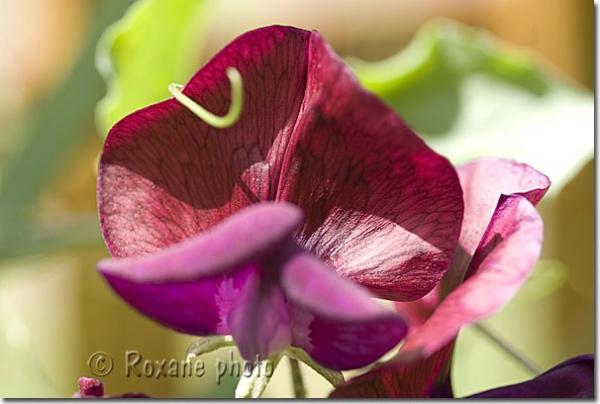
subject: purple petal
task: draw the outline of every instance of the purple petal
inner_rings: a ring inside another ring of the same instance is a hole
[[[446,381],[449,373],[449,363],[448,359],[452,351],[452,342],[431,357],[408,364],[400,364],[390,365],[378,368],[358,377],[349,380],[330,394],[330,398],[425,398],[435,396],[436,391],[441,388],[448,389]]]
[[[165,325],[178,331],[195,335],[230,334],[227,324],[227,318],[240,295],[242,288],[252,274],[260,272],[259,262],[263,257],[275,253],[288,242],[294,229],[301,219],[301,212],[296,206],[284,203],[265,203],[254,205],[237,213],[208,231],[179,244],[153,254],[137,258],[108,259],[98,262],[98,269],[121,297],[141,312]]]
[[[452,292],[440,305],[425,324],[409,337],[401,352],[415,351],[423,357],[427,357],[455,338],[462,325],[472,324],[495,312],[511,299],[524,282],[532,269],[540,254],[543,235],[543,225],[541,219],[532,204],[523,196],[513,195],[502,198],[483,237],[473,260],[478,266],[477,272]]]
[[[375,361],[398,344],[407,332],[407,325],[400,316],[373,300],[375,296],[359,285],[338,275],[311,254],[300,252],[286,261],[283,269],[281,282],[286,295],[294,307],[294,338],[292,344],[305,349],[314,360],[327,367],[340,370],[359,368]]]
[[[261,273],[256,272],[248,281],[236,305],[228,317],[228,327],[239,349],[241,356],[251,362],[264,360],[288,347],[292,342],[290,317],[288,306],[281,289],[277,284],[273,283],[273,279],[265,279],[265,270]]]
[[[460,247],[457,251],[448,274],[454,279],[449,281],[451,290],[462,282],[465,272],[497,205],[500,195],[518,194],[528,199],[535,207],[548,190],[550,183],[548,177],[527,165],[510,160],[498,159],[480,159],[458,167],[458,173],[464,193],[464,218],[459,243]]]
[[[129,304],[145,315],[166,326],[183,333],[201,336],[218,334],[225,335],[231,334],[227,326],[227,317],[235,305],[248,278],[254,272],[259,271],[258,266],[250,265],[231,273],[194,281],[164,283],[160,284],[150,283],[135,283],[126,279],[120,278],[110,273],[102,273],[114,290],[118,294]]]
[[[286,27],[269,27],[250,32],[238,38],[220,52],[199,71],[186,86],[182,92],[213,113],[223,115],[228,111],[231,91],[225,70],[232,65],[240,71],[244,84],[244,107],[240,120],[230,128],[218,129],[209,126],[173,98],[133,113],[116,124],[109,133],[100,162],[98,182],[98,202],[103,232],[108,248],[114,257],[137,256],[157,251],[182,241],[210,228],[227,216],[252,203],[275,198],[283,156],[300,109],[305,87],[309,32]]]
[[[278,199],[290,201],[304,208],[306,221],[299,233],[300,244],[344,275],[366,286],[383,297],[398,300],[414,300],[429,292],[447,269],[456,246],[463,211],[462,194],[456,172],[450,163],[427,147],[390,108],[362,88],[353,74],[317,33],[311,35],[306,93],[280,180]]]
[[[523,383],[497,388],[470,396],[469,398],[587,398],[595,398],[594,373],[594,355],[582,355],[568,360],[545,372],[532,380]]]
[[[138,283],[158,283],[187,281],[227,273],[244,266],[275,250],[286,243],[302,219],[302,212],[293,204],[265,202],[260,204],[255,204],[232,215],[210,230],[190,238],[178,244],[149,255],[139,257],[101,260],[97,265],[100,272]]]

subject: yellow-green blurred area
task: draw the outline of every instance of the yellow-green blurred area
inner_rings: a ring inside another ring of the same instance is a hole
[[[168,99],[167,85],[172,81],[182,83],[220,48],[242,33],[262,25],[281,24],[317,30],[356,71],[362,82],[395,108],[438,151],[457,163],[483,155],[515,158],[549,174],[554,187],[539,206],[546,227],[542,257],[529,282],[511,303],[483,324],[545,370],[570,357],[594,351],[594,126],[593,103],[594,73],[594,7],[589,0],[394,0],[290,0],[223,0],[204,3],[194,20],[172,13],[179,25],[165,25],[166,13],[147,16],[147,38],[181,38],[177,43],[161,44],[168,57],[144,59],[128,79],[134,89],[116,96],[119,100],[151,90],[143,81],[167,59],[179,61],[152,97]],[[228,376],[216,384],[215,365],[217,358],[228,358],[228,348],[202,358],[207,369],[203,377],[151,378],[124,375],[125,351],[138,350],[146,360],[182,359],[194,337],[182,335],[153,323],[123,303],[96,273],[95,262],[108,255],[98,225],[95,196],[95,168],[106,132],[95,108],[107,90],[94,62],[100,33],[126,13],[130,0],[0,0],[0,394],[4,397],[68,397],[77,390],[78,376],[93,376],[86,361],[95,351],[104,351],[114,358],[114,370],[103,379],[107,394],[142,392],[157,397],[232,397],[237,379]],[[531,373],[472,326],[460,332],[451,373],[457,397],[532,378]],[[288,397],[293,394],[288,364],[282,363],[266,392],[266,397]],[[449,20],[430,22],[440,16],[489,31],[493,46],[488,49],[461,28],[456,36]],[[331,388],[320,376],[303,367],[309,397],[326,397]],[[170,7],[194,7],[193,0],[162,2]],[[126,54],[149,46],[141,42],[129,42]],[[389,58],[387,64],[369,64]],[[401,57],[394,56],[410,45]]]

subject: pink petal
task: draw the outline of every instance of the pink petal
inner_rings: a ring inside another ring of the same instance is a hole
[[[543,223],[532,204],[523,196],[513,195],[502,198],[482,239],[472,263],[478,264],[478,271],[450,294],[435,311],[428,321],[413,334],[402,348],[401,352],[409,353],[415,350],[421,357],[427,357],[455,338],[462,326],[474,323],[495,312],[511,299],[527,278],[539,256],[543,237]]]
[[[373,300],[374,296],[364,288],[340,276],[311,255],[304,252],[300,252],[286,261],[282,273],[281,285],[294,308],[294,338],[292,344],[305,349],[310,356],[324,366],[335,369],[352,369],[362,367],[375,361],[398,344],[407,332],[407,325],[401,317]]]
[[[232,42],[203,67],[186,86],[182,92],[213,113],[224,115],[229,108],[230,86],[225,71],[228,66],[236,67],[242,75],[245,95],[242,116],[236,124],[226,129],[216,129],[209,126],[173,98],[133,113],[116,124],[109,133],[100,163],[98,183],[98,199],[102,228],[108,248],[114,257],[137,256],[156,251],[177,243],[208,229],[232,213],[254,202],[275,198],[283,155],[298,115],[305,87],[309,32],[286,27],[270,27],[249,32]]]
[[[439,304],[440,300],[440,283],[433,290],[423,297],[417,300],[409,302],[397,302],[395,303],[397,311],[408,321],[409,327],[409,336],[416,331],[419,327],[423,325],[435,310]]]
[[[452,351],[452,342],[429,358],[408,364],[395,364],[377,368],[363,375],[349,380],[330,394],[330,398],[419,398],[438,397],[438,390],[447,388],[448,379],[450,368],[448,359]]]
[[[550,185],[548,177],[527,165],[510,160],[498,159],[479,159],[457,168],[464,194],[465,211],[458,249],[450,270],[453,279],[449,287],[454,288],[462,281],[465,271],[493,214],[501,195],[517,194],[526,197],[535,207],[547,191]]]
[[[306,94],[280,181],[278,199],[290,201],[304,208],[307,220],[298,235],[302,246],[312,252],[342,274],[366,286],[383,297],[398,300],[414,300],[429,292],[447,269],[456,246],[463,211],[462,194],[456,172],[449,162],[429,149],[397,115],[373,95],[363,89],[353,74],[316,32],[311,36]]]

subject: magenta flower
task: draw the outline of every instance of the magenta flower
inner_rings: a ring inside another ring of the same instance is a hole
[[[429,149],[390,109],[360,86],[352,73],[317,33],[286,27],[270,27],[246,33],[227,46],[193,77],[182,93],[215,114],[224,114],[229,108],[230,85],[225,73],[230,66],[240,71],[244,85],[244,106],[239,122],[225,129],[212,128],[173,98],[136,112],[117,123],[109,133],[100,162],[98,185],[99,214],[106,243],[115,260],[102,260],[97,267],[118,294],[144,314],[178,331],[195,335],[232,335],[245,359],[266,358],[290,345],[302,348],[320,364],[337,369],[349,369],[369,364],[398,343],[407,332],[404,319],[372,302],[373,296],[402,301],[418,299],[429,292],[448,270],[458,239],[463,213],[462,192],[456,172],[449,162]]]
[[[549,178],[529,166],[512,161],[493,159],[484,159],[457,168],[464,192],[465,208],[463,224],[458,247],[450,268],[444,279],[430,294],[414,302],[397,303],[398,310],[409,319],[411,331],[397,358],[387,366],[349,382],[333,395],[354,397],[370,385],[377,386],[375,394],[380,396],[419,397],[438,395],[446,389],[447,380],[453,343],[462,326],[475,323],[495,312],[511,299],[522,285],[533,268],[540,254],[543,236],[543,223],[534,206],[542,199],[550,185]]]
[[[104,393],[104,386],[101,380],[85,377],[80,377],[78,380],[78,392],[74,393],[71,398],[83,398],[85,399],[92,398],[90,399],[105,398],[152,398],[142,393],[125,393],[121,395],[117,396],[106,396]]]

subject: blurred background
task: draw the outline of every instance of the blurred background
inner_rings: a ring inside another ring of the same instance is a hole
[[[213,365],[216,355],[205,356],[207,374],[202,378],[126,378],[123,371],[125,351],[136,349],[147,359],[184,358],[187,346],[196,339],[162,328],[136,313],[115,296],[95,271],[95,262],[108,255],[98,227],[95,196],[95,167],[106,133],[94,110],[107,89],[94,64],[101,32],[124,15],[132,0],[0,0],[0,394],[4,397],[67,397],[77,390],[77,377],[92,376],[86,362],[94,351],[105,351],[114,357],[115,370],[103,379],[108,395],[137,390],[156,397],[232,397],[236,379],[229,377],[216,386]],[[500,313],[485,321],[485,325],[545,370],[574,355],[594,352],[594,126],[593,105],[594,73],[594,6],[588,0],[425,0],[418,2],[406,0],[318,0],[222,0],[206,2],[194,23],[202,40],[182,55],[194,71],[222,47],[243,32],[263,25],[282,24],[318,30],[341,56],[350,58],[364,83],[377,92],[377,79],[369,79],[369,63],[387,59],[406,48],[424,24],[440,16],[487,30],[508,47],[561,83],[552,98],[537,98],[512,122],[512,115],[494,117],[507,122],[502,130],[513,127],[519,137],[505,135],[512,148],[502,150],[503,157],[518,158],[549,174],[554,188],[539,207],[545,222],[544,256],[523,292]],[[457,396],[532,378],[531,374],[474,328],[469,328],[460,333],[452,375]],[[458,139],[461,150],[448,146],[419,125],[418,115],[408,108],[405,116],[400,106],[399,113],[440,152],[456,162],[481,155],[494,155],[488,144]],[[291,396],[293,390],[284,365],[267,391],[268,397]],[[318,376],[304,369],[311,397],[325,397],[332,388]],[[150,64],[135,72],[139,77],[150,73],[155,65]],[[519,132],[524,117],[533,117],[524,132]],[[380,95],[393,106],[395,100],[383,91]],[[167,99],[166,83],[158,99]],[[157,15],[156,30],[164,23]],[[466,109],[466,100],[456,107]]]

